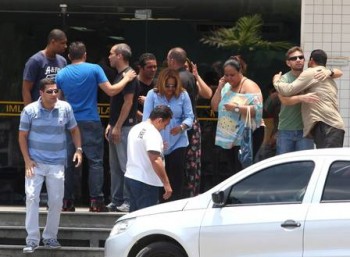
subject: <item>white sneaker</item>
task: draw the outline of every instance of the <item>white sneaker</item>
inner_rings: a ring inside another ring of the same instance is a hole
[[[116,207],[117,210],[121,212],[129,212],[130,206],[129,204],[124,202],[124,203],[119,206]]]
[[[107,208],[109,212],[115,212],[117,207],[115,203],[111,202],[105,207]]]
[[[33,242],[29,242],[23,249],[23,253],[33,253],[39,246],[39,245]]]

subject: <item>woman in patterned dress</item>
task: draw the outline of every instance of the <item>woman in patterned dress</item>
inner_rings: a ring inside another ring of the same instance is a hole
[[[240,148],[240,143],[245,121],[245,116],[249,107],[251,113],[253,130],[253,154],[255,155],[259,148],[263,140],[264,130],[262,115],[263,99],[261,91],[258,85],[253,81],[244,76],[246,65],[240,56],[233,56],[225,62],[223,66],[224,70],[224,76],[220,79],[218,87],[211,101],[211,106],[213,110],[218,112],[218,120],[215,141],[215,145],[220,146],[227,158],[228,163],[234,174],[240,171],[242,167],[238,159],[238,152]]]

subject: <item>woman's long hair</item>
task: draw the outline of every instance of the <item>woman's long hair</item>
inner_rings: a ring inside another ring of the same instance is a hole
[[[166,83],[169,78],[171,78],[175,79],[175,89],[174,93],[175,97],[179,97],[179,96],[184,90],[182,83],[180,79],[178,71],[169,68],[165,68],[159,73],[155,89],[159,94],[164,95],[165,95],[165,89]]]

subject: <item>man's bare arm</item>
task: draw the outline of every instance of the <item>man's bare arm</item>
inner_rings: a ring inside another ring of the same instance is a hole
[[[278,95],[278,96],[280,100],[283,105],[293,105],[304,102],[307,103],[311,103],[319,101],[319,98],[315,92],[311,93],[304,94],[287,97],[283,96],[279,94]]]
[[[70,130],[70,131],[72,138],[72,140],[76,149],[81,147],[82,145],[81,140],[81,136],[80,131],[78,127],[78,126],[75,127]],[[73,160],[71,161],[76,162],[75,168],[81,165],[82,161],[82,151],[79,150],[74,153]]]
[[[121,92],[128,83],[133,80],[136,76],[136,74],[134,70],[129,70],[123,74],[123,79],[117,83],[111,85],[109,81],[99,84],[100,87],[107,95],[112,96],[113,96]]]
[[[159,177],[163,184],[165,192],[163,196],[163,197],[165,200],[169,199],[172,193],[172,189],[166,172],[165,169],[160,153],[153,151],[148,151],[148,155],[151,162],[152,166],[158,177]]]
[[[112,142],[115,143],[119,143],[121,139],[121,130],[122,126],[127,118],[130,112],[133,103],[133,99],[134,95],[132,92],[132,94],[128,94],[124,95],[124,102],[122,106],[120,114],[116,123],[112,129],[111,136]]]
[[[275,88],[281,95],[286,96],[292,96],[297,94],[307,89],[312,85],[318,82],[318,80],[314,78],[314,71],[310,69],[306,69],[308,70],[303,71],[298,78],[291,83],[286,83],[281,80],[281,73],[277,74],[273,77],[273,84]]]
[[[22,87],[22,98],[25,106],[32,102],[32,98],[31,91],[33,87],[33,82],[27,80],[23,80]]]

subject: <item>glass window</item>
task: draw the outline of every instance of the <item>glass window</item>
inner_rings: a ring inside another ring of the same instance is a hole
[[[314,169],[314,162],[310,161],[305,161],[301,162],[293,162],[276,165],[260,171],[244,179],[233,186],[229,195],[228,204],[264,204],[287,203],[301,203],[303,199],[309,180]]]
[[[350,161],[338,161],[333,163],[330,167],[327,177],[321,201],[323,202],[336,201],[350,201]]]

